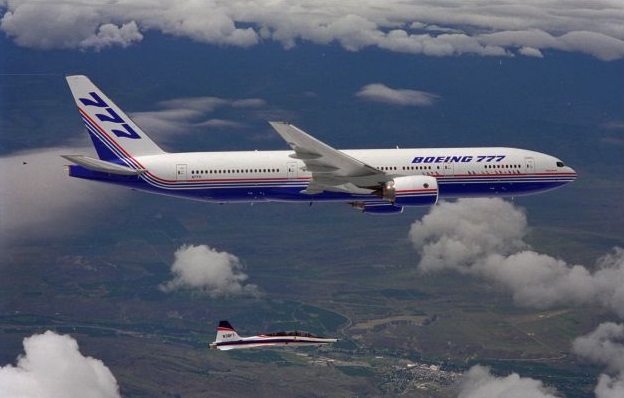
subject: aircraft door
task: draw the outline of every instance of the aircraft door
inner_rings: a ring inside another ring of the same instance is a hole
[[[530,157],[525,157],[525,171],[527,174],[531,174],[535,173],[535,169],[534,158]]]
[[[177,164],[176,167],[176,180],[180,181],[185,180],[187,180],[187,165],[185,164]]]
[[[443,174],[446,175],[453,175],[454,173],[454,163],[453,163],[448,162],[443,164]]]
[[[291,180],[297,178],[297,163],[295,162],[288,162],[287,165],[287,178]]]

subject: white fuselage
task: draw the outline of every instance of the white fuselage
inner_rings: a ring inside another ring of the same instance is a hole
[[[558,187],[574,180],[575,172],[550,155],[521,149],[492,147],[486,148],[385,149],[347,150],[343,152],[380,170],[393,177],[422,175],[435,177],[439,181],[440,197],[513,196],[541,192]],[[307,171],[303,161],[290,158],[291,151],[243,151],[239,152],[207,152],[163,154],[136,158],[136,162],[148,171],[143,177],[148,191],[150,187],[163,189],[165,194],[191,196],[201,200],[228,201],[286,200],[301,201],[330,200],[337,195],[309,195],[300,193],[311,179],[312,173]]]

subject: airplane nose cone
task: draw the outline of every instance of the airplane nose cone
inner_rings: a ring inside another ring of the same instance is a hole
[[[577,173],[576,172],[573,168],[569,167],[566,167],[566,169],[564,172],[569,178],[569,182],[570,182],[574,181],[577,177]]]

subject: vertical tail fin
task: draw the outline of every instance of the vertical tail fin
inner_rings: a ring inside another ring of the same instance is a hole
[[[218,343],[228,341],[232,341],[241,340],[241,338],[236,331],[230,324],[227,320],[220,320],[217,330],[217,334],[216,338],[215,343]]]
[[[67,81],[86,127],[100,159],[120,163],[124,163],[132,167],[131,161],[133,157],[166,153],[153,141],[110,99],[90,81],[88,77],[80,75],[66,76]]]

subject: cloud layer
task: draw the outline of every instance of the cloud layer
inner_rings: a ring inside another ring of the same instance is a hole
[[[173,99],[159,102],[158,104],[161,109],[155,111],[137,112],[131,114],[132,119],[146,131],[158,134],[160,137],[192,131],[201,128],[243,128],[244,124],[233,120],[209,118],[208,115],[219,108],[250,109],[257,109],[266,106],[266,102],[262,99],[252,98],[234,100],[215,97],[193,97]]]
[[[461,199],[455,202],[442,202],[421,219],[413,223],[410,230],[410,238],[422,257],[417,267],[424,272],[451,270],[483,278],[511,292],[517,304],[538,308],[579,304],[602,305],[624,318],[624,249],[618,247],[598,260],[593,272],[581,265],[570,265],[563,261],[531,250],[524,240],[528,229],[525,213],[510,203],[498,198],[488,199]],[[572,350],[581,360],[606,367],[599,377],[595,392],[597,398],[624,397],[624,324],[602,323],[594,332],[574,340]],[[466,372],[458,386],[460,398],[495,397],[528,397],[543,398],[560,396],[555,390],[547,388],[538,380],[522,377],[514,373],[505,377],[498,377],[491,374],[488,368],[477,365]]]
[[[588,335],[577,338],[573,344],[573,352],[585,361],[595,364],[606,366],[605,372],[599,376],[598,384],[595,389],[596,398],[611,398],[624,397],[624,324],[616,324],[611,322],[607,322],[602,324],[594,331]]]
[[[557,397],[554,391],[543,386],[541,381],[529,378],[520,377],[517,373],[513,373],[505,377],[497,377],[491,374],[489,368],[478,365],[475,365],[463,375],[462,379],[459,384],[459,391],[458,398],[553,398]]]
[[[96,0],[79,0],[70,2],[33,2],[17,0],[0,0],[0,7],[5,9],[0,25],[0,29],[22,46],[47,49],[54,48],[102,49],[113,45],[126,46],[142,41],[144,32],[155,31],[212,44],[248,47],[264,41],[277,41],[288,49],[300,42],[323,44],[338,43],[347,50],[356,51],[368,47],[375,47],[391,51],[439,56],[466,54],[506,56],[517,54],[539,56],[549,49],[585,53],[607,61],[624,57],[624,34],[620,26],[624,17],[624,4],[618,0],[599,0],[588,2],[557,0],[531,0],[520,2],[509,0],[488,0],[479,2],[419,0],[388,0],[381,4],[375,0],[337,2],[330,0],[317,0],[260,2],[256,0],[227,1],[223,0],[192,0],[181,2],[170,0],[148,0],[140,2],[119,2],[114,5]]]
[[[596,330],[584,336],[578,337],[573,343],[572,350],[582,361],[606,367],[604,371],[599,377],[597,385],[594,390],[596,398],[619,398],[624,397],[624,324],[607,322],[598,326]],[[458,398],[505,397],[552,398],[561,396],[553,389],[545,387],[541,381],[534,379],[521,377],[517,374],[513,373],[505,377],[498,377],[491,374],[489,368],[477,365],[469,369],[458,384]]]
[[[120,397],[118,385],[112,373],[100,360],[90,357],[86,357],[81,354],[76,340],[67,335],[60,335],[49,331],[23,339],[24,354],[19,357],[15,366],[11,365],[0,367],[0,396],[5,397],[36,398],[55,398],[59,397],[72,398],[90,397],[95,398],[116,398]]]
[[[434,102],[440,97],[435,94],[422,91],[407,89],[393,89],[382,84],[378,83],[373,83],[365,86],[356,93],[357,97],[370,101],[379,102],[402,106],[429,106],[434,104]]]
[[[610,253],[599,259],[593,272],[581,265],[571,265],[562,260],[532,251],[523,239],[527,231],[526,217],[522,211],[502,199],[461,199],[456,202],[444,202],[434,208],[425,216],[411,225],[410,238],[421,257],[418,267],[424,272],[430,272],[449,269],[487,279],[511,292],[516,304],[537,308],[547,308],[559,305],[602,305],[624,318],[624,249],[616,248]]]
[[[161,290],[168,292],[181,289],[196,290],[214,297],[244,295],[254,296],[258,294],[258,289],[256,285],[243,283],[249,277],[242,271],[243,267],[238,257],[226,252],[220,252],[205,245],[183,245],[174,254],[175,259],[171,269],[174,278],[161,286]]]
[[[0,223],[0,245],[10,241],[55,236],[73,231],[97,220],[95,216],[98,212],[117,208],[123,202],[121,198],[130,191],[108,185],[70,178],[65,171],[65,165],[71,163],[59,156],[63,154],[90,154],[94,150],[89,148],[51,148],[20,153],[0,158]]]

